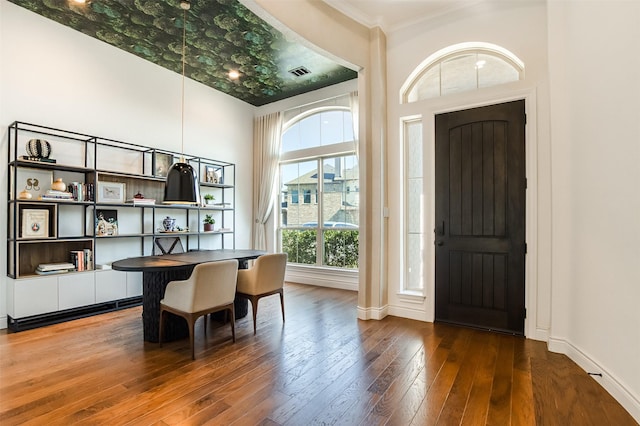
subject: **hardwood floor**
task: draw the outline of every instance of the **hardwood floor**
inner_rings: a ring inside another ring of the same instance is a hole
[[[236,322],[237,343],[232,343],[229,328],[211,323],[205,339],[201,320],[196,327],[196,361],[191,360],[188,339],[163,345],[142,342],[141,307],[19,333],[0,333],[0,425],[140,424],[285,425],[433,425],[633,425],[638,424],[592,379],[565,356],[547,352],[545,343],[498,334],[389,317],[381,321],[358,321],[355,315],[356,293],[301,285],[285,285],[286,324],[282,324],[278,296],[260,300],[257,333],[254,337],[250,315]]]

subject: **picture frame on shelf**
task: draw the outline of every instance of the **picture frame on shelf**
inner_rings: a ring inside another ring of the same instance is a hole
[[[169,169],[173,163],[173,155],[169,154],[155,152],[154,155],[154,175],[160,177],[166,177]]]
[[[95,236],[114,236],[118,235],[118,227],[117,210],[96,209],[95,230]]]
[[[22,213],[21,238],[49,238],[49,209],[22,209]]]
[[[224,182],[224,172],[222,167],[218,167],[217,169],[216,167],[214,171],[217,181],[216,183],[222,185]]]
[[[96,201],[99,203],[125,203],[125,183],[112,182],[98,181],[97,186],[97,190]]]
[[[205,182],[208,183],[218,184],[219,182],[219,176],[215,168],[212,166],[207,165],[206,167],[205,165]]]
[[[16,169],[17,194],[13,194],[14,200],[23,191],[27,191],[35,201],[37,199],[48,190],[51,189],[51,185],[53,181],[53,171],[47,170],[20,167]]]

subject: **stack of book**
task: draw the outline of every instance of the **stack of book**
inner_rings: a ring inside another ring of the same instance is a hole
[[[48,190],[43,194],[38,197],[42,200],[73,200],[73,194],[69,192],[65,191],[51,190],[52,189]]]
[[[93,270],[93,264],[92,251],[89,249],[84,249],[82,250],[74,250],[70,252],[70,258],[73,268],[77,271]]]
[[[20,158],[25,161],[45,162],[48,163],[56,163],[55,159],[32,156],[24,155],[20,157]]]
[[[40,275],[44,275],[64,273],[75,270],[75,265],[71,263],[51,263],[49,264],[39,264],[35,272]]]
[[[94,186],[92,183],[72,182],[68,186],[68,191],[72,194],[72,198],[76,201],[94,201]]]
[[[133,203],[135,205],[154,205],[156,201],[155,199],[143,198],[131,198],[133,199],[129,199],[125,202],[129,203]]]

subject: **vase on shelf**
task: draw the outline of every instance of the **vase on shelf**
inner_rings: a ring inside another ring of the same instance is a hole
[[[169,232],[173,232],[175,229],[176,218],[170,218],[168,215],[162,222],[163,227],[164,231]]]
[[[67,187],[67,185],[63,182],[62,178],[57,178],[51,185],[51,189],[57,191],[66,191]]]
[[[32,194],[26,190],[22,190],[18,195],[18,199],[25,200],[32,199]]]

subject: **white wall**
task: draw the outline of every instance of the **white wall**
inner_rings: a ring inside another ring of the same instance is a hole
[[[551,94],[553,181],[553,276],[551,349],[568,354],[588,371],[603,372],[602,384],[640,421],[640,245],[640,109],[638,105],[640,94],[638,43],[640,39],[640,3],[627,1],[587,2],[552,1],[549,5],[549,51]]]
[[[181,152],[181,121],[180,102],[181,76],[67,27],[56,23],[6,1],[0,1],[0,133],[2,137],[1,151],[6,159],[7,125],[16,120],[23,121]],[[255,107],[187,79],[185,94],[185,152],[230,162],[236,163],[236,246],[243,249],[251,246],[252,166],[252,121]],[[0,321],[6,322],[5,282],[6,264],[4,260],[0,264]],[[5,163],[0,162],[0,187],[6,187],[7,172]],[[6,239],[6,227],[0,227],[0,240]],[[1,258],[6,260],[6,244],[0,247]],[[1,208],[2,223],[6,223],[6,208]],[[0,204],[5,205],[6,196],[3,192]],[[63,153],[53,153],[59,158]]]

